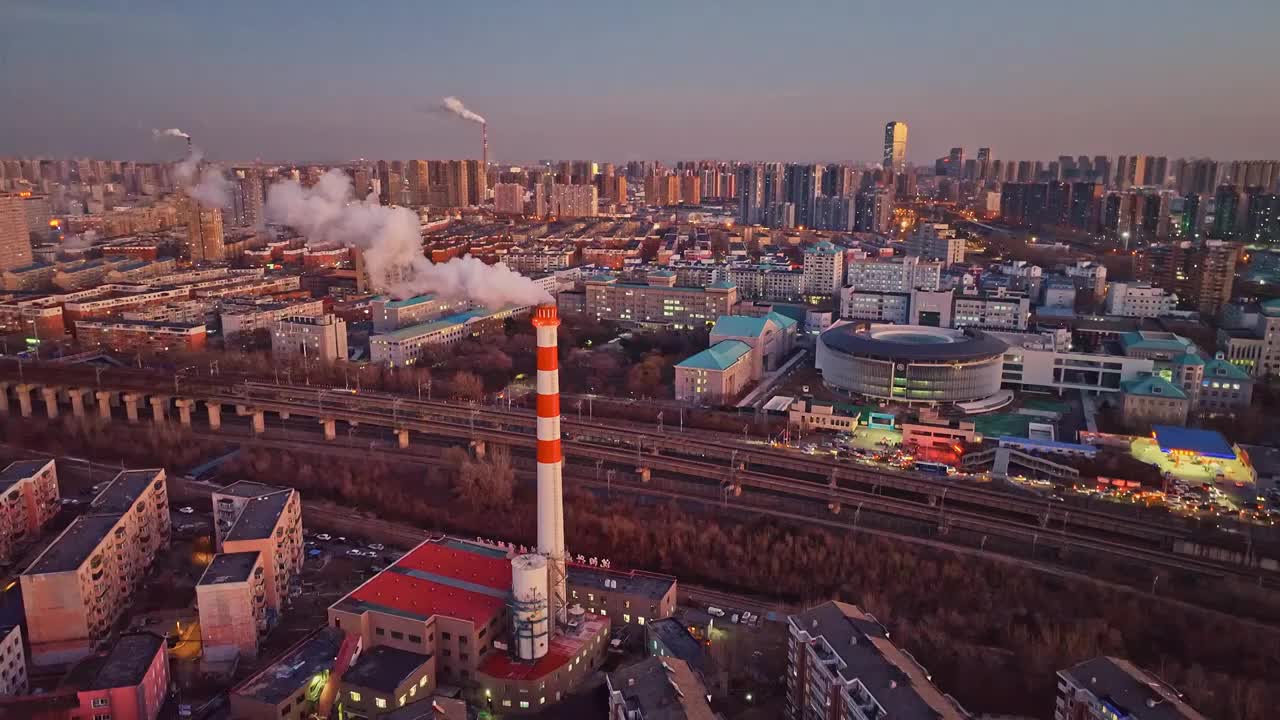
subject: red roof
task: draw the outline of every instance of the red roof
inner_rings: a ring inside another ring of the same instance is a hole
[[[602,634],[607,625],[604,619],[589,615],[582,627],[572,635],[562,634],[554,635],[550,642],[547,655],[532,662],[516,661],[509,653],[495,652],[487,654],[477,670],[481,675],[500,680],[514,680],[518,681],[537,680],[563,667],[594,639]]]
[[[485,625],[505,607],[511,583],[511,563],[499,553],[457,542],[427,542],[405,556],[391,568],[380,573],[353,592],[346,600],[387,608],[424,619],[437,615],[469,621],[480,626]]]

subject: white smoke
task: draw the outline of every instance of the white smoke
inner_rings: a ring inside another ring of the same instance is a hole
[[[91,247],[96,240],[98,235],[96,231],[92,230],[87,230],[83,233],[66,236],[61,243],[62,248],[66,250],[73,250]]]
[[[177,181],[190,196],[204,206],[218,209],[231,207],[231,184],[219,167],[207,165],[202,168],[203,153],[199,148],[193,147],[189,155],[174,166],[174,174]]]
[[[350,178],[342,170],[334,169],[326,173],[314,187],[304,188],[294,179],[273,184],[268,192],[265,214],[268,221],[289,226],[305,235],[309,244],[337,243],[361,250],[371,279],[376,289],[398,298],[431,293],[450,300],[467,299],[490,308],[498,308],[507,305],[532,305],[553,302],[553,298],[529,279],[501,264],[489,265],[469,256],[434,265],[424,256],[418,215],[407,208],[381,206],[372,198],[364,200],[354,198]]]
[[[153,129],[152,132],[154,138],[171,137],[176,137],[191,140],[191,135],[177,128],[169,128],[167,129]]]
[[[442,109],[469,121],[481,124],[485,124],[488,122],[482,116],[468,109],[459,98],[452,96],[444,97],[441,104]]]

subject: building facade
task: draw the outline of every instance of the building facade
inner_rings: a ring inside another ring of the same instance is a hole
[[[345,321],[331,313],[315,316],[292,316],[276,321],[272,328],[272,356],[278,359],[288,360],[299,359],[329,363],[348,359],[347,330]]]
[[[264,593],[269,623],[279,616],[289,598],[300,592],[301,584],[300,572],[302,563],[303,533],[300,494],[295,490],[241,480],[212,494],[215,528],[215,547],[219,553],[259,553],[264,571]]]
[[[57,514],[60,507],[56,468],[54,460],[34,460],[10,463],[0,474],[0,562],[8,563],[14,560],[14,551],[16,545],[36,538],[45,524]]]

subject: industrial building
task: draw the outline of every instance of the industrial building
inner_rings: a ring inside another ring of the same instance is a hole
[[[471,310],[446,316],[434,321],[409,326],[372,336],[370,340],[370,358],[373,363],[397,367],[412,366],[426,353],[436,348],[448,347],[477,334],[482,325],[501,321],[527,312],[527,308],[509,307],[493,312],[482,309]]]
[[[793,720],[811,720],[873,718],[893,718],[897,720],[965,720],[971,717],[955,700],[932,684],[928,672],[910,654],[890,643],[886,629],[875,617],[852,605],[836,601],[829,602],[788,618],[787,717]]]
[[[36,559],[20,577],[33,663],[40,665],[60,664],[84,658],[106,639],[161,548],[168,546],[170,523],[164,470],[126,470],[115,476],[90,504],[87,513],[74,520]]]
[[[822,334],[817,343],[816,365],[828,387],[860,397],[911,403],[963,403],[990,397],[1000,391],[1003,357],[1008,346],[996,337],[978,330],[954,330],[931,327],[875,324],[864,330],[847,323],[836,325]]]
[[[7,563],[13,562],[15,545],[35,538],[44,526],[59,510],[59,491],[55,462],[51,459],[12,462],[0,472],[0,562]]]

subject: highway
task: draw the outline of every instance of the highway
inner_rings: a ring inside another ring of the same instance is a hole
[[[1063,549],[1217,576],[1227,574],[1253,578],[1266,573],[1255,568],[1174,553],[1176,541],[1210,542],[1182,519],[1167,516],[1143,519],[1107,510],[1060,506],[1042,498],[916,473],[869,467],[744,442],[734,434],[704,431],[660,432],[650,424],[581,421],[563,417],[567,465],[598,474],[603,467],[613,471],[610,485],[669,491],[673,497],[717,498],[723,505],[760,512],[797,510],[799,517],[833,519],[846,508],[856,524],[860,514],[877,513],[914,525],[917,533],[981,536],[984,548],[989,539]],[[97,373],[90,366],[26,365],[22,376],[27,382],[133,391],[191,398],[290,416],[291,433],[318,434],[317,417],[353,423],[356,432],[387,435],[394,429],[411,431],[414,443],[454,444],[475,439],[510,446],[518,468],[531,460],[535,437],[533,414],[523,410],[433,401],[380,393],[354,393],[340,389],[265,384],[224,377],[178,377],[176,393],[168,390],[168,379],[152,371],[110,370]],[[0,380],[18,380],[13,364],[0,364]],[[223,411],[223,423],[234,422],[232,413]],[[141,413],[144,421],[150,420],[149,407]],[[642,472],[650,479],[639,483]]]

